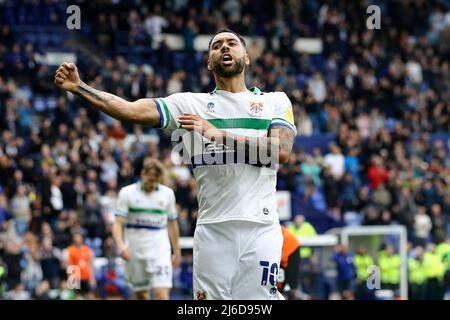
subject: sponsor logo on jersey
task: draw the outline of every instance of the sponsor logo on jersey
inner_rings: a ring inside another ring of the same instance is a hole
[[[263,214],[266,215],[270,214],[269,213],[269,212],[268,208],[264,208],[263,210]]]
[[[217,152],[224,151],[231,148],[222,143],[218,143],[214,142],[210,143],[208,142],[204,144],[204,152],[210,153],[213,152]]]
[[[207,292],[205,291],[197,291],[196,294],[196,299],[199,300],[207,300]]]
[[[207,109],[206,112],[210,113],[214,113],[215,111],[215,104],[213,102],[209,102],[207,105]]]
[[[252,114],[257,116],[260,115],[264,108],[264,106],[263,102],[251,102],[249,107],[250,111]]]
[[[285,113],[285,118],[289,123],[294,124],[294,118],[292,108],[290,107]]]

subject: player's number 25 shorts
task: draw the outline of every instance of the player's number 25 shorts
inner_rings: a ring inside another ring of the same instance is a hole
[[[125,268],[127,281],[130,284],[133,291],[144,291],[153,288],[172,288],[172,270],[171,255],[168,254],[158,259],[149,260],[133,259],[127,262]]]

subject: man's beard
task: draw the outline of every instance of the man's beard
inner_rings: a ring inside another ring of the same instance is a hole
[[[213,64],[213,69],[214,73],[221,77],[225,78],[229,78],[234,77],[240,74],[243,70],[245,65],[244,60],[243,58],[239,59],[235,59],[234,62],[235,62],[233,66],[231,67],[226,67],[221,64],[221,61],[218,61]]]

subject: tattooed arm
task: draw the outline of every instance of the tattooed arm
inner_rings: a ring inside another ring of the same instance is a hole
[[[56,72],[54,82],[59,88],[70,92],[82,98],[92,105],[92,106],[118,120],[156,127],[160,126],[160,115],[153,99],[142,99],[132,102],[127,101],[115,95],[95,89],[80,80],[76,66],[72,63],[62,63]]]
[[[293,146],[295,138],[294,132],[290,129],[286,127],[282,126],[272,126],[269,131],[267,140],[272,140],[275,136],[279,142],[279,151],[278,149],[279,155],[280,163],[288,163]]]
[[[245,156],[257,162],[262,161],[261,156],[269,157],[276,163],[287,163],[293,146],[295,136],[293,131],[286,127],[282,126],[272,126],[266,136],[260,137],[250,137],[228,133],[226,131],[218,129],[206,120],[194,114],[186,113],[178,118],[182,127],[188,130],[195,130],[211,141],[222,143],[239,152],[245,152]]]

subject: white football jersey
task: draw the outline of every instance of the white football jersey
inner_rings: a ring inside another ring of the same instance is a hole
[[[199,207],[197,223],[202,224],[233,220],[243,220],[269,224],[273,223],[279,220],[275,202],[276,172],[275,166],[252,163],[240,154],[222,143],[212,142],[195,132],[187,132],[183,128],[172,133],[172,141],[174,136],[182,136],[184,148],[192,165],[196,181],[197,195]],[[235,93],[217,89],[210,93],[177,93],[164,98],[158,98],[154,99],[161,116],[161,128],[177,129],[181,127],[177,118],[187,112],[197,115],[207,120],[216,127],[231,133],[244,136],[259,137],[266,136],[271,126],[284,126],[292,130],[296,135],[291,102],[284,92],[263,93],[257,88],[252,88],[250,91]]]
[[[119,193],[114,213],[118,216],[125,218],[126,223],[124,236],[125,242],[130,250],[133,258],[142,259],[152,259],[159,256],[162,252],[171,250],[170,242],[167,229],[167,221],[177,219],[175,196],[173,190],[165,186],[160,184],[155,191],[149,193],[142,191],[140,181],[122,188]]]

